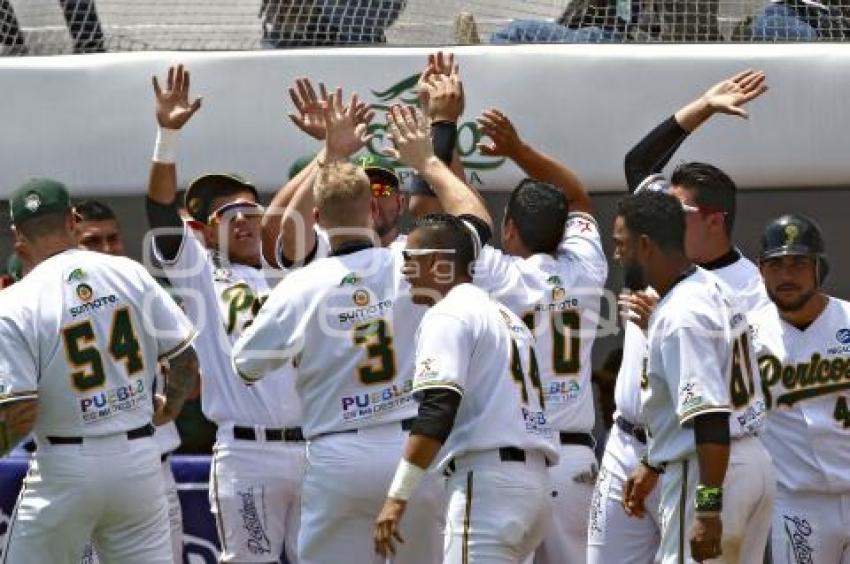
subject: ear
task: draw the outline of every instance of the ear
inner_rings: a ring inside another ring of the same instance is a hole
[[[372,222],[373,226],[377,221],[377,219],[380,215],[380,209],[377,202],[377,198],[370,198],[370,215]]]
[[[637,240],[637,244],[636,249],[638,257],[644,259],[648,258],[652,254],[653,250],[654,244],[647,234],[640,234]]]
[[[217,233],[218,225],[202,224],[202,231],[207,248],[212,248],[217,246],[218,242]]]

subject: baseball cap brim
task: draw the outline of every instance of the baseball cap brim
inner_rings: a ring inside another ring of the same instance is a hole
[[[185,206],[192,218],[205,224],[211,212],[211,204],[214,199],[238,191],[246,191],[251,193],[258,202],[260,198],[255,187],[241,176],[231,173],[212,173],[200,176],[191,182],[185,193]]]

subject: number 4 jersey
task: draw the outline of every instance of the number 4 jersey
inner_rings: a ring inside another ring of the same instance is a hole
[[[692,267],[692,271],[683,277],[660,299],[651,318],[648,333],[648,361],[641,383],[641,394],[646,423],[651,437],[649,455],[653,464],[676,460],[690,455],[695,449],[693,432],[689,425],[694,417],[709,412],[730,412],[730,433],[733,438],[758,433],[764,418],[764,402],[760,387],[756,385],[758,373],[747,318],[733,306],[730,298],[723,289],[723,283],[714,275],[699,267]]]
[[[0,403],[20,397],[38,397],[40,408],[35,430],[38,436],[100,436],[126,431],[151,422],[153,402],[153,383],[158,371],[158,358],[175,356],[189,345],[195,334],[192,325],[174,301],[140,265],[129,259],[80,250],[67,250],[44,261],[20,282],[0,294]]]
[[[367,247],[316,261],[291,273],[277,285],[251,325],[234,345],[233,359],[236,370],[248,382],[256,381],[291,359],[297,370],[296,387],[303,403],[304,430],[306,438],[402,420],[416,415],[417,409],[411,397],[413,374],[413,344],[415,331],[426,309],[411,302],[407,284],[401,275],[402,258],[399,251]]]
[[[830,297],[827,306],[817,319],[803,331],[780,319],[776,308],[772,303],[752,316],[753,330],[765,397],[769,412],[763,441],[773,456],[780,485],[787,489],[800,492],[847,493],[850,489],[850,404],[850,303]]]

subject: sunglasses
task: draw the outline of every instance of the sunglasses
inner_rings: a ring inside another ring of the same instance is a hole
[[[403,259],[406,261],[410,261],[415,256],[424,256],[439,253],[452,254],[456,251],[453,249],[429,249],[423,248],[421,249],[405,249],[401,251]]]
[[[384,183],[374,182],[371,185],[371,189],[373,196],[377,198],[382,197],[390,196],[396,192],[396,187],[392,185]]]
[[[242,200],[238,200],[223,205],[211,213],[208,217],[207,223],[212,224],[218,222],[229,212],[238,210],[260,212],[264,209],[259,203]]]

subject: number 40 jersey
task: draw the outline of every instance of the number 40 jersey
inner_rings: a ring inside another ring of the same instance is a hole
[[[370,247],[318,260],[290,274],[277,285],[255,319],[233,346],[233,361],[237,372],[248,382],[257,381],[270,371],[291,361],[297,369],[296,387],[302,400],[304,417],[303,429],[307,438],[402,420],[416,416],[418,408],[412,397],[415,332],[426,309],[411,302],[407,283],[401,273],[402,257],[399,251]]]

